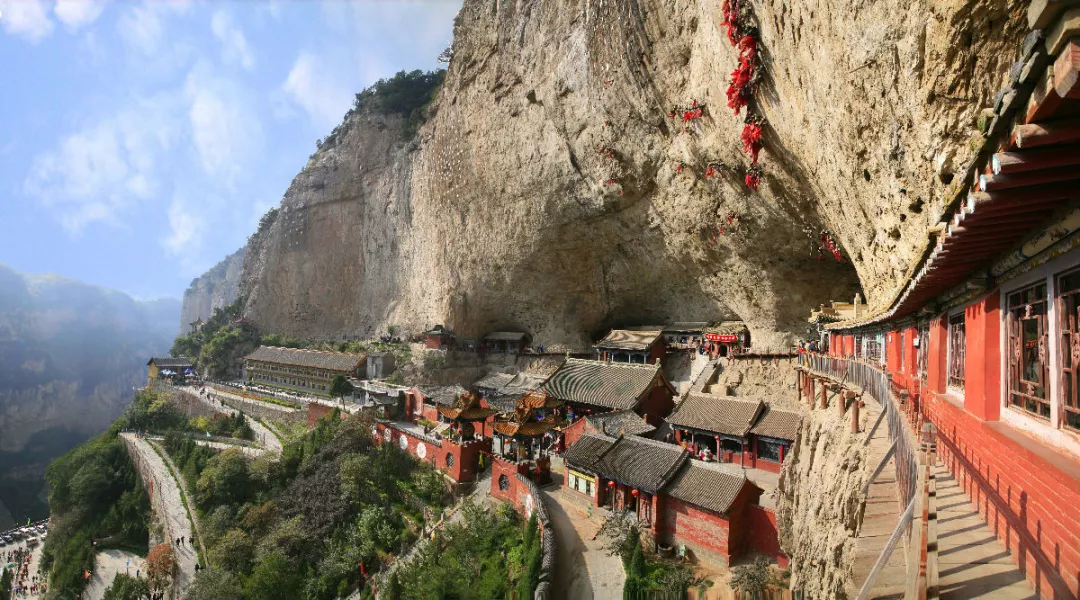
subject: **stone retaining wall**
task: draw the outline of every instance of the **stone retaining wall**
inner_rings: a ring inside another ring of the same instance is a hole
[[[531,501],[526,501],[523,508],[526,514],[526,518],[531,518],[531,512],[535,511],[542,537],[542,557],[541,568],[538,585],[534,593],[534,600],[546,600],[550,597],[551,591],[550,587],[554,583],[556,563],[557,548],[554,529],[551,523],[545,497],[533,481],[521,474],[517,474],[516,478],[520,486],[526,490]]]
[[[139,451],[133,439],[120,434],[120,437],[146,490],[151,502],[152,514],[156,522],[161,525],[161,529],[150,527],[150,534],[149,547],[152,548],[165,541],[174,537],[170,532],[165,532],[166,523],[164,506],[161,494],[157,493],[162,485],[146,463]]]

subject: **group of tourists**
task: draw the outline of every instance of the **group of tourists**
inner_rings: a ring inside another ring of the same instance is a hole
[[[21,548],[3,553],[2,567],[9,564],[13,565],[14,578],[11,590],[13,598],[25,598],[45,594],[47,587],[45,579],[30,571],[31,559],[31,550],[26,548]]]

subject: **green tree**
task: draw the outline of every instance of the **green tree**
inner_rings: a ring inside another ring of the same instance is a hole
[[[344,376],[339,374],[333,378],[329,391],[331,396],[341,399],[344,408],[344,397],[353,393],[354,387]]]
[[[301,598],[302,575],[297,565],[292,562],[280,551],[275,551],[268,555],[257,565],[245,584],[245,594],[248,598],[265,600]]]
[[[230,448],[211,458],[199,477],[196,486],[196,497],[199,504],[205,507],[222,504],[242,504],[251,493],[247,459],[239,448]]]
[[[219,569],[212,570],[201,570],[195,578],[185,595],[185,600],[244,600],[242,587],[239,578],[231,572]]]
[[[758,555],[751,564],[739,565],[733,568],[729,586],[734,590],[751,593],[762,592],[773,580],[771,562],[768,558]]]
[[[254,551],[253,542],[247,534],[237,529],[231,529],[209,550],[209,559],[214,567],[227,570],[239,574],[245,574],[250,570]]]
[[[147,580],[140,578],[134,578],[124,574],[117,574],[109,588],[104,593],[103,600],[142,600],[149,595],[150,591],[148,585]]]
[[[0,573],[0,600],[10,600],[10,595],[13,582],[13,576],[11,570],[3,569],[2,573]],[[0,568],[2,568],[1,564]]]

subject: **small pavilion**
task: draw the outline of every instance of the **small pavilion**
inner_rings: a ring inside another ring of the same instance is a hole
[[[495,460],[495,467],[493,471],[493,489],[504,484],[498,474],[506,475],[510,471],[528,476],[539,484],[550,482],[550,454],[554,441],[550,434],[565,423],[558,417],[556,409],[563,404],[541,391],[531,391],[519,397],[516,407],[507,420],[493,423],[493,434],[492,455]]]
[[[437,409],[441,420],[445,418],[449,425],[451,440],[465,442],[484,438],[486,433],[484,422],[499,412],[494,409],[484,407],[479,396],[471,392],[466,392],[459,395],[450,406],[441,406]],[[482,427],[478,436],[475,425],[478,421]]]

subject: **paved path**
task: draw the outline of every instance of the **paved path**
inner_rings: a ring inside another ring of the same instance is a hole
[[[602,539],[594,539],[603,522],[603,509],[593,509],[591,518],[589,514],[590,500],[582,494],[560,485],[549,485],[541,490],[547,499],[549,512],[557,540],[556,578],[552,598],[609,600],[622,599],[625,574],[620,557],[610,556],[604,548]],[[563,469],[552,466],[552,478],[557,483],[561,483]]]
[[[28,583],[32,577],[42,575],[39,571],[39,567],[42,554],[43,542],[36,545],[31,552],[31,559],[27,570],[28,576],[28,581],[23,583]],[[27,548],[25,539],[12,544],[9,544],[0,549],[0,556],[16,550],[23,550]],[[14,600],[35,600],[45,597],[40,592],[35,594],[28,593],[19,596],[11,595]],[[7,562],[3,560],[0,560],[0,573]],[[16,583],[14,578],[12,584]]]
[[[190,540],[192,536],[192,527],[187,511],[181,498],[181,492],[176,480],[171,475],[162,459],[145,438],[136,438],[132,433],[121,433],[133,445],[135,453],[134,459],[144,465],[144,471],[152,476],[153,486],[153,493],[158,495],[158,500],[152,501],[152,506],[156,509],[163,507],[163,514],[156,515],[163,526],[164,535],[168,543],[180,537]],[[182,593],[190,584],[194,578],[197,559],[196,551],[188,541],[178,549],[174,543],[178,567],[174,589]]]
[[[944,465],[934,466],[937,485],[939,563],[939,579],[941,598],[953,600],[984,598],[998,600],[1039,599],[1033,587],[1016,565],[1004,545],[994,534]]]
[[[112,549],[99,552],[95,555],[95,563],[92,576],[86,588],[84,595],[87,600],[102,600],[107,589],[111,586],[116,575],[122,573],[135,577],[138,571],[140,577],[146,578],[145,558],[125,551]]]

